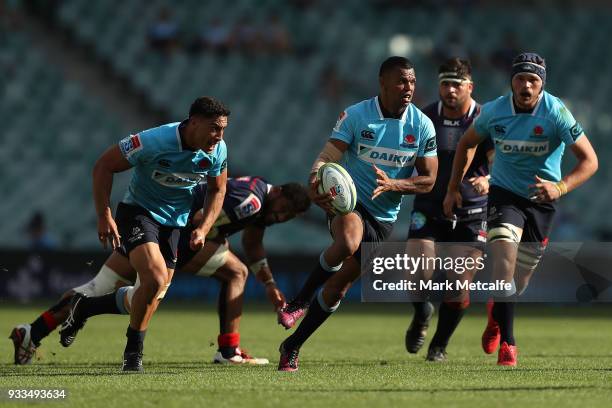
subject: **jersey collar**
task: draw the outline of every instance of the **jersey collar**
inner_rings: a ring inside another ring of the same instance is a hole
[[[471,104],[466,116],[464,117],[468,118],[472,115],[476,107],[476,101],[473,99],[472,98]],[[438,103],[438,116],[443,117],[443,105],[441,100],[439,100]]]
[[[175,131],[178,144],[178,148],[179,152],[182,152],[183,150],[182,142],[180,134],[180,129],[186,122],[186,120],[183,120],[177,125]]]
[[[539,96],[535,106],[534,107],[532,111],[529,115],[534,116],[538,109],[542,100],[544,95],[544,91],[542,91]],[[513,91],[512,93],[511,91],[509,101],[510,101],[512,116],[516,115],[513,98]]]
[[[380,120],[392,119],[396,120],[400,120],[401,122],[405,122],[406,120],[407,111],[409,110],[410,104],[407,106],[402,115],[399,119],[391,118],[385,118],[380,107],[379,99],[377,95],[374,99],[375,99],[375,104]]]

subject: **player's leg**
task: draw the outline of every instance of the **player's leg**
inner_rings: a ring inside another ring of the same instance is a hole
[[[501,291],[495,294],[493,298],[494,303],[491,309],[487,325],[482,337],[482,348],[487,353],[493,353],[499,344],[500,346],[498,357],[498,365],[502,355],[508,356],[508,365],[516,365],[516,349],[513,331],[514,311],[514,297],[516,293],[514,282],[514,275],[518,251],[518,245],[521,240],[526,219],[525,213],[523,209],[524,199],[504,190],[494,187],[490,190],[489,199],[489,211],[487,245],[487,261],[491,274],[492,281],[503,281],[507,283],[512,283],[512,289],[508,291]]]
[[[243,351],[240,347],[240,336],[239,329],[240,319],[242,315],[244,290],[248,274],[248,269],[246,265],[230,251],[226,249],[227,253],[224,264],[219,268],[215,272],[212,276],[221,282],[221,285],[218,302],[218,309],[220,328],[220,333],[218,337],[218,344],[219,348],[213,360],[214,363],[229,364],[246,364],[261,365],[270,363],[267,359],[254,357]]]
[[[138,274],[140,285],[127,297],[131,297],[130,311],[130,322],[126,334],[127,340],[124,352],[123,371],[143,372],[142,361],[145,334],[151,318],[170,286],[177,260],[177,252],[180,230],[175,228],[160,226],[148,218],[139,217],[138,221],[143,227],[137,239],[130,240],[134,247],[127,247],[130,262]]]
[[[282,371],[296,371],[298,368],[298,356],[300,348],[307,340],[337,309],[342,299],[348,290],[359,277],[361,272],[360,265],[354,257],[345,260],[341,269],[330,278],[318,292],[317,296],[313,300],[304,319],[299,325],[293,334],[286,339],[280,346],[279,350],[281,354],[278,370]]]
[[[30,324],[21,324],[16,326],[9,337],[13,340],[15,351],[15,364],[29,364],[34,354],[36,348],[40,346],[42,340],[47,336],[60,324],[65,321],[69,314],[71,299],[75,293],[82,293],[88,296],[95,296],[112,291],[116,287],[129,284],[129,273],[125,274],[120,265],[115,267],[115,253],[113,253],[105,262],[96,276],[90,281],[85,284],[67,291],[63,294],[58,302],[44,312]]]
[[[361,221],[359,217],[355,212],[343,217],[334,217],[331,221],[329,226],[333,236],[334,240],[330,246],[322,252],[316,265],[297,296],[278,312],[278,323],[287,329],[293,327],[297,322],[306,312],[316,290],[323,284],[341,268],[343,260],[352,255],[358,247],[363,233]],[[337,239],[334,231],[338,231]]]
[[[538,265],[546,249],[551,231],[555,220],[556,212],[556,206],[553,204],[537,204],[525,210],[527,219],[518,252],[515,276],[515,280],[518,297],[526,290],[530,280]]]
[[[218,311],[220,330],[218,338],[218,349],[213,359],[214,362],[240,363],[242,359],[241,354],[236,352],[239,348],[240,339],[239,334],[239,322],[242,311],[242,307],[244,287],[248,274],[248,268],[234,255],[230,252],[227,241],[220,243],[212,241],[207,241],[202,249],[196,253],[180,270],[183,273],[188,273],[204,277],[213,277],[221,283],[218,300]]]
[[[242,353],[239,347],[240,343],[239,324],[242,312],[244,289],[248,275],[248,268],[229,249],[227,241],[221,244],[209,240],[204,246],[181,270],[203,277],[213,277],[221,283],[218,300],[218,311],[220,331],[218,337],[218,349],[212,361],[218,363],[236,364],[247,363],[248,355]],[[256,363],[255,359],[250,358]]]
[[[415,313],[405,335],[405,344],[406,350],[410,353],[417,353],[424,344],[429,324],[435,310],[433,304],[429,302],[427,293],[415,292],[415,296],[419,297],[417,301],[413,301],[413,305]],[[435,243],[432,239],[424,238],[408,238],[406,250],[408,255],[414,257],[420,257],[424,255],[427,259],[435,256]],[[431,280],[433,273],[433,269],[425,267],[413,274],[411,278],[415,282]]]
[[[124,353],[124,371],[142,371],[142,356],[146,332],[150,320],[167,291],[174,270],[167,267],[163,256],[157,243],[148,242],[135,247],[129,254],[131,264],[138,273],[140,284],[134,291],[130,309],[130,323],[126,333],[127,341]]]
[[[352,284],[360,275],[360,264],[353,255],[357,253],[364,235],[364,222],[359,214],[354,212],[346,215],[334,217],[331,223],[331,230],[334,241],[331,252],[336,258],[330,259],[338,264],[342,263],[342,267],[327,280],[310,306],[307,314],[294,333],[285,340],[280,346],[281,358],[279,364],[279,370],[286,371],[297,371],[297,357],[301,346],[324,322],[337,308],[340,301]]]
[[[446,361],[446,349],[452,335],[461,321],[470,302],[469,290],[462,289],[445,293],[444,299],[439,308],[437,326],[436,331],[429,346],[426,360],[431,361]],[[466,260],[464,264],[473,265],[473,268],[465,268],[460,271],[447,271],[447,281],[456,282],[471,283],[476,272],[476,260],[482,256],[484,245],[478,244],[473,232],[475,224],[479,224],[477,235],[483,239],[486,233],[486,222],[464,222],[455,227],[453,242],[476,241],[473,245],[454,245],[446,250],[437,252],[446,252],[455,260],[462,259]]]
[[[520,277],[521,283],[520,289],[515,290],[516,294],[503,303],[507,311],[507,326],[506,330],[500,322],[501,344],[498,356],[498,365],[516,366],[518,350],[517,351],[513,329],[516,299],[526,288],[529,280],[536,268],[548,242],[548,237],[552,229],[555,213],[555,206],[551,204],[535,204],[525,200],[523,208],[526,219],[523,232],[517,253],[515,277]],[[492,311],[496,319],[499,314],[497,301]]]
[[[88,318],[102,314],[124,314],[118,304],[118,293],[122,288],[126,288],[134,282],[136,277],[136,272],[125,255],[119,251],[114,251],[107,260],[96,277],[91,281],[84,285],[74,288],[75,295],[71,298],[67,315],[60,330],[60,343],[65,347],[69,347],[74,341],[79,330],[81,330]]]

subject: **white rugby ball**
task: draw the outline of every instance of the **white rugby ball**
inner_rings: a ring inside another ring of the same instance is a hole
[[[352,178],[346,170],[339,164],[330,162],[321,166],[317,174],[317,179],[319,183],[318,189],[320,194],[329,193],[334,197],[331,205],[337,214],[347,214],[354,210],[357,200],[357,192]]]

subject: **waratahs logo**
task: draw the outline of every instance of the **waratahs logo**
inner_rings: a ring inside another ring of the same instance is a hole
[[[533,134],[536,136],[542,136],[544,132],[544,130],[542,126],[536,125],[533,130]]]
[[[331,196],[335,198],[338,195],[342,195],[344,191],[344,190],[342,186],[343,185],[337,184],[330,189],[330,192]]]
[[[416,137],[414,136],[415,135],[409,134],[404,137],[403,142],[400,146],[402,147],[411,148],[417,147],[416,144]]]
[[[211,162],[208,158],[202,158],[198,163],[198,167],[203,170],[206,169],[210,168],[212,163]]]

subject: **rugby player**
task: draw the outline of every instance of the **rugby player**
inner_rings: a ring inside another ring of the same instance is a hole
[[[408,239],[408,254],[436,256],[435,242],[467,242],[465,246],[453,245],[450,255],[475,258],[482,255],[486,238],[486,208],[488,188],[489,163],[493,156],[493,145],[489,139],[478,146],[473,160],[461,184],[462,207],[455,211],[456,218],[450,219],[443,214],[443,202],[450,177],[455,149],[460,138],[480,112],[480,106],[472,97],[473,86],[470,61],[452,57],[439,67],[439,100],[422,109],[435,125],[439,165],[436,181],[431,192],[417,195],[414,202]],[[446,346],[469,304],[469,291],[460,293],[448,293],[440,306],[437,329],[430,343],[426,359],[430,361],[444,361],[446,357]],[[412,302],[416,311],[404,338],[407,352],[416,353],[423,346],[428,326],[434,310],[433,305],[427,301]],[[471,281],[475,270],[466,270],[461,275],[449,270],[447,278],[453,281],[457,279]],[[422,279],[431,279],[433,271],[423,271]]]
[[[445,214],[450,217],[455,208],[460,208],[463,200],[460,188],[462,179],[471,163],[474,149],[487,138],[493,140],[495,147],[495,158],[489,190],[487,251],[493,278],[515,283],[511,290],[495,293],[494,302],[489,309],[488,323],[482,338],[484,352],[491,354],[499,347],[497,364],[507,366],[516,366],[518,353],[513,332],[515,298],[524,291],[547,245],[559,199],[585,182],[596,172],[598,165],[597,156],[581,127],[560,99],[545,91],[546,75],[546,62],[539,54],[529,52],[520,54],[512,61],[511,92],[483,105],[480,114],[461,139],[456,150],[452,173],[444,203]],[[575,167],[563,178],[560,170],[561,158],[567,144],[577,160]]]
[[[202,207],[208,186],[204,182],[196,188],[188,226],[181,230],[177,263],[178,272],[216,278],[221,284],[218,306],[220,329],[218,340],[218,350],[213,359],[216,363],[247,364],[265,364],[268,360],[251,357],[240,349],[239,321],[242,313],[242,302],[248,269],[228,247],[227,237],[242,230],[242,244],[251,269],[257,278],[265,287],[267,297],[277,310],[285,304],[284,296],[278,288],[266,259],[263,239],[265,228],[273,224],[285,222],[306,211],[310,206],[307,190],[296,182],[275,186],[270,185],[263,178],[247,176],[228,180],[226,194],[221,212],[206,238],[203,248],[196,253],[189,246],[190,235],[202,216]],[[87,318],[96,314],[127,314],[134,291],[133,284],[137,276],[121,248],[110,256],[94,279],[67,292],[59,303],[45,312],[30,325],[20,325],[16,328],[23,339],[30,339],[27,343],[15,343],[15,364],[28,364],[40,342],[61,322],[65,321],[71,309],[70,298],[77,293],[80,301],[73,300],[72,320],[60,331],[63,346],[70,346]]]
[[[209,97],[199,97],[191,104],[188,118],[181,122],[167,124],[129,136],[109,148],[96,162],[93,172],[93,192],[98,221],[98,238],[105,249],[109,243],[114,250],[122,245],[132,267],[137,271],[140,284],[133,294],[129,325],[126,332],[127,342],[124,352],[123,371],[141,372],[144,340],[149,321],[166,293],[174,273],[180,228],[186,225],[193,198],[193,191],[200,181],[206,179],[208,187],[200,223],[191,233],[189,244],[193,250],[199,250],[220,212],[225,194],[227,175],[227,150],[223,138],[230,112],[221,102]],[[110,196],[114,174],[133,168],[134,172],[129,187],[113,218],[110,206]],[[18,344],[23,342],[22,331],[15,328],[10,337]]]
[[[302,290],[291,306],[279,315],[279,320],[299,309],[304,310],[316,288],[325,282],[323,287],[310,303],[307,314],[294,333],[279,345],[280,359],[278,369],[282,371],[297,371],[299,348],[335,310],[351,285],[360,276],[361,242],[373,243],[375,247],[388,237],[398,213],[403,195],[430,192],[435,180],[437,167],[435,132],[432,122],[411,103],[415,88],[416,78],[412,63],[404,57],[390,57],[382,63],[379,72],[380,95],[349,107],[340,116],[330,138],[313,165],[309,179],[311,199],[329,213],[329,225],[333,243],[319,256],[319,261]],[[316,172],[325,162],[340,162],[352,177],[355,183],[358,197],[355,211],[345,215],[332,215],[331,210],[331,194],[317,194]],[[410,177],[415,166],[419,176]]]

